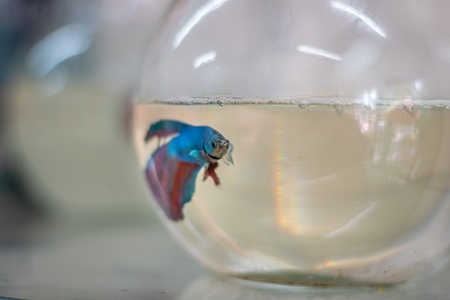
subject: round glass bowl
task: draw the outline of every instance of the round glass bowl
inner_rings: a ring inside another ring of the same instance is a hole
[[[169,229],[196,258],[215,271],[242,278],[285,284],[323,285],[390,285],[409,279],[431,265],[439,264],[449,244],[450,202],[448,195],[450,183],[450,34],[449,3],[442,1],[321,1],[199,0],[195,1],[177,1],[149,47],[135,97],[134,128],[136,144],[152,203]]]

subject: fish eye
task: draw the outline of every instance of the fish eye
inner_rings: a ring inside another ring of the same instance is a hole
[[[216,144],[215,142],[212,142],[212,147],[215,149],[217,145]]]

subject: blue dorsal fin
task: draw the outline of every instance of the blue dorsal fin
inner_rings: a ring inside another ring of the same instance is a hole
[[[160,121],[153,123],[149,128],[144,139],[145,143],[151,140],[152,138],[156,136],[160,138],[166,137],[175,134],[179,133],[184,130],[193,126],[190,125],[179,121],[171,120],[160,120]]]

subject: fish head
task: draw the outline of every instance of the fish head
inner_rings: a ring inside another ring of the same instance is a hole
[[[206,138],[204,146],[204,149],[208,156],[214,159],[221,159],[227,152],[230,146],[230,142],[222,135],[218,132],[214,130],[212,135]]]

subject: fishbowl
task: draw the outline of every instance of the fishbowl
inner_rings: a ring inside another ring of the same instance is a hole
[[[442,1],[356,1],[180,0],[175,2],[149,46],[141,71],[133,109],[134,139],[149,200],[169,230],[192,255],[212,270],[235,277],[272,283],[326,286],[383,286],[403,282],[440,263],[446,257],[450,239],[450,64],[450,3]]]

